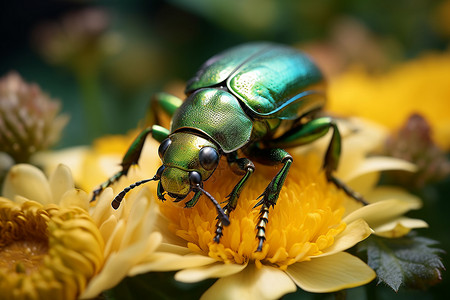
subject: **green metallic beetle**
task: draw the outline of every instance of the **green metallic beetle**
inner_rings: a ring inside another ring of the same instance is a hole
[[[292,48],[270,43],[250,43],[233,48],[214,56],[203,64],[197,73],[187,84],[185,101],[167,94],[160,94],[152,104],[172,116],[170,131],[158,125],[149,126],[139,134],[123,158],[121,171],[116,174],[94,191],[93,201],[101,191],[127,173],[132,165],[137,164],[146,138],[148,134],[161,143],[158,152],[163,163],[154,177],[134,183],[116,196],[111,205],[117,209],[126,193],[135,187],[149,181],[158,181],[157,196],[163,201],[166,193],[177,202],[183,200],[191,191],[195,194],[186,202],[185,207],[193,207],[203,193],[215,204],[218,214],[214,241],[219,242],[223,232],[223,226],[229,225],[229,215],[236,207],[240,193],[255,169],[252,160],[267,165],[283,165],[265,189],[255,207],[261,206],[256,236],[259,240],[257,251],[262,250],[270,206],[275,206],[293,159],[283,148],[307,144],[323,136],[332,128],[333,132],[324,160],[323,168],[328,179],[356,200],[365,203],[363,199],[332,175],[337,168],[341,150],[340,132],[332,118],[317,116],[325,103],[324,82],[322,74],[308,56]],[[218,165],[221,156],[225,156],[233,172],[242,176],[228,196],[228,201],[224,208],[203,188],[203,184],[213,173]]]

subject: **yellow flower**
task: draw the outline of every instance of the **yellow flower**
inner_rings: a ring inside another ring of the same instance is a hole
[[[81,298],[86,299],[95,297],[102,291],[113,287],[119,283],[123,278],[129,275],[130,270],[148,260],[148,257],[152,255],[156,248],[160,245],[162,238],[160,233],[155,231],[155,223],[157,219],[158,207],[154,200],[154,193],[145,188],[128,193],[127,198],[117,211],[111,208],[111,203],[114,197],[117,193],[108,187],[102,194],[97,201],[97,205],[90,210],[92,217],[97,225],[106,244],[104,253],[105,257],[105,263],[100,273],[94,277],[86,289]],[[126,186],[130,184],[129,181],[133,181],[137,177],[132,176],[122,179],[118,186]]]
[[[103,263],[103,253],[104,243],[99,231],[87,211],[87,194],[73,188],[73,183],[70,172],[66,167],[60,166],[48,181],[38,169],[29,165],[16,165],[11,170],[6,179],[3,191],[4,198],[0,198],[0,293],[3,299],[77,299],[88,283],[99,271]]]
[[[412,164],[395,159],[382,157],[366,157],[368,153],[380,146],[386,137],[385,130],[353,119],[340,125],[344,141],[344,150],[337,175],[374,204],[364,207],[327,182],[321,169],[322,156],[329,141],[325,138],[311,145],[290,149],[295,161],[277,204],[270,212],[266,241],[262,252],[256,252],[255,225],[258,218],[258,210],[252,208],[260,194],[278,169],[258,165],[255,173],[241,195],[238,207],[231,213],[231,225],[225,228],[220,245],[213,242],[216,218],[216,210],[203,198],[191,209],[186,209],[181,205],[167,201],[159,205],[164,218],[158,218],[155,225],[163,235],[163,243],[154,251],[143,254],[141,249],[133,252],[139,262],[127,270],[130,276],[151,271],[181,270],[176,275],[176,279],[185,282],[194,282],[209,278],[221,278],[205,293],[204,298],[212,297],[237,298],[250,295],[255,298],[277,298],[300,287],[305,290],[315,292],[329,292],[364,284],[372,280],[375,274],[363,261],[343,251],[367,237],[373,230],[378,234],[386,236],[397,236],[405,234],[412,228],[427,226],[423,221],[402,217],[407,210],[420,208],[420,201],[403,191],[388,187],[374,189],[380,171],[391,169],[414,171]],[[110,228],[105,221],[121,211],[129,211],[129,205],[144,195],[152,199],[156,192],[156,184],[149,184],[132,190],[117,213],[110,209],[111,198],[128,185],[140,179],[152,177],[160,164],[157,154],[157,144],[148,139],[138,168],[132,168],[129,174],[112,187],[114,192],[109,189],[104,192],[98,202],[101,217],[93,216],[101,227]],[[90,161],[86,169],[81,168],[79,174],[96,173],[93,187],[118,170],[107,169],[108,163],[118,166],[125,150],[131,141],[130,137],[108,137],[99,140],[93,149],[88,149],[74,161]],[[239,179],[223,162],[204,187],[218,199],[224,199]],[[134,223],[156,220],[155,214]],[[109,274],[118,272],[120,265],[116,265]],[[128,215],[129,222],[135,218]]]
[[[333,112],[348,116],[357,116],[369,119],[394,129],[400,128],[411,114],[418,113],[424,116],[433,128],[435,141],[446,150],[450,149],[450,111],[448,107],[448,100],[450,96],[450,80],[448,74],[450,67],[450,53],[432,54],[410,62],[404,63],[386,74],[376,75],[370,75],[366,72],[359,69],[351,70],[330,82],[328,109]]]
[[[17,165],[9,172],[3,191],[4,196],[18,203],[15,203],[5,198],[0,198],[1,235],[0,242],[0,294],[7,298],[56,299],[94,298],[103,291],[113,287],[128,275],[128,271],[139,264],[159,246],[162,236],[154,230],[158,206],[153,203],[154,196],[144,189],[137,193],[130,193],[120,210],[114,211],[110,204],[114,195],[112,189],[107,189],[93,207],[89,207],[89,198],[86,192],[75,189],[71,173],[67,167],[59,165],[48,181],[41,171],[31,165]]]
[[[391,236],[405,234],[410,228],[427,226],[423,221],[403,218],[403,214],[408,210],[418,208],[421,204],[416,198],[402,191],[386,188],[382,190],[373,188],[378,171],[389,169],[414,170],[411,164],[394,159],[376,157],[367,159],[366,154],[380,144],[384,136],[381,132],[352,121],[350,130],[344,131],[344,149],[348,149],[343,156],[339,173],[349,184],[359,186],[366,199],[376,203],[363,207],[327,181],[321,169],[325,140],[310,146],[293,149],[294,162],[275,209],[270,209],[266,238],[262,252],[255,252],[258,242],[255,236],[255,229],[258,218],[258,210],[253,208],[259,195],[278,169],[257,165],[256,171],[243,191],[236,209],[230,214],[231,225],[224,228],[224,234],[219,244],[213,242],[216,219],[216,211],[209,201],[202,199],[191,209],[186,209],[181,205],[168,201],[159,205],[166,220],[159,227],[164,236],[164,241],[160,248],[144,262],[130,271],[131,275],[143,273],[149,269],[162,271],[182,269],[174,276],[178,281],[195,282],[210,278],[220,278],[203,296],[204,299],[275,299],[296,290],[296,285],[309,292],[330,292],[366,284],[375,277],[374,271],[358,258],[343,251],[369,236],[374,230],[381,234]],[[223,164],[205,184],[205,188],[217,199],[224,199],[239,179]]]
[[[132,131],[126,135],[115,135],[107,136],[97,139],[91,147],[80,146],[51,152],[41,153],[35,156],[33,162],[44,167],[46,173],[51,174],[60,163],[64,163],[72,170],[75,182],[81,188],[86,191],[91,191],[99,186],[99,184],[121,169],[120,165],[122,158],[130,145],[138,133],[138,131]],[[131,178],[147,178],[154,175],[160,162],[157,152],[158,145],[156,141],[148,138],[142,151],[142,155],[139,161],[139,167],[130,169],[130,173],[127,177],[131,180],[126,180],[121,184],[113,186],[114,192],[116,194],[129,184],[133,183]]]

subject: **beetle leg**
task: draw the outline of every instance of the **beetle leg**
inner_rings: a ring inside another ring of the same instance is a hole
[[[239,175],[244,175],[234,187],[231,193],[227,196],[228,200],[226,205],[224,208],[224,212],[227,217],[229,217],[230,213],[236,208],[238,199],[241,191],[244,186],[251,175],[254,171],[255,167],[252,161],[246,158],[238,158],[236,152],[233,152],[227,155],[227,161],[229,165],[233,172]],[[216,228],[214,240],[216,243],[220,243],[220,239],[223,234],[223,223],[219,217],[216,224]]]
[[[162,186],[162,185],[160,180],[158,183],[157,191],[157,195],[158,199],[162,201],[163,203],[166,199],[165,198],[165,193],[164,195],[165,191],[163,187]]]
[[[167,138],[170,131],[158,125],[153,125],[153,126],[145,128],[136,138],[131,145],[124,156],[121,163],[122,169],[118,172],[112,176],[106,181],[93,191],[91,202],[95,200],[98,195],[105,189],[112,184],[116,182],[123,176],[127,174],[131,166],[136,165],[138,162],[144,145],[147,137],[150,134],[156,140],[160,142]]]
[[[262,247],[265,239],[266,239],[265,234],[270,206],[274,207],[276,204],[281,190],[288,173],[293,160],[292,156],[284,150],[279,148],[270,149],[270,148],[261,149],[256,146],[246,150],[246,154],[254,160],[266,165],[274,165],[283,164],[283,166],[271,181],[262,194],[258,198],[262,198],[254,207],[261,206],[260,211],[259,220],[256,227],[257,231],[256,237],[260,240],[256,251],[262,251]]]
[[[332,175],[333,172],[337,170],[341,151],[341,138],[339,130],[333,119],[329,117],[320,117],[295,127],[276,139],[266,142],[267,145],[271,147],[282,147],[282,148],[302,145],[310,143],[322,137],[332,128],[333,132],[329,145],[325,154],[323,166],[328,181],[333,182],[338,188],[342,189],[345,193],[359,202],[367,206],[367,202],[363,198],[363,197],[351,189],[341,181]]]
[[[161,111],[165,113],[167,116],[172,117],[176,109],[181,105],[183,101],[177,97],[165,92],[161,92],[153,95],[150,101],[150,107],[147,113],[146,118],[146,124],[151,125],[155,124],[159,125],[163,124],[161,116]]]
[[[201,191],[199,190],[195,192],[194,196],[190,200],[185,203],[185,208],[191,208],[198,202],[199,198],[201,195]]]

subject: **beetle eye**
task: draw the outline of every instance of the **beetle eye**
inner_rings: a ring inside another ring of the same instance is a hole
[[[211,147],[205,147],[200,150],[199,155],[199,160],[202,167],[206,170],[210,170],[214,169],[217,165],[219,161],[219,155],[215,149]]]
[[[158,151],[158,153],[161,159],[163,158],[164,154],[170,145],[171,144],[171,140],[168,138],[164,140],[160,145]]]

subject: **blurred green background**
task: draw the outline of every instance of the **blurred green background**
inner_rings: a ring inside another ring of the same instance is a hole
[[[38,83],[50,96],[63,101],[63,111],[70,113],[71,119],[59,146],[85,144],[104,133],[123,133],[137,125],[144,115],[144,110],[151,94],[162,89],[180,88],[181,84],[191,76],[206,58],[230,46],[253,40],[268,40],[302,47],[322,61],[325,69],[329,67],[331,76],[345,69],[348,64],[361,63],[373,71],[385,69],[396,62],[414,57],[430,50],[448,49],[450,32],[450,1],[409,0],[389,1],[350,0],[342,1],[320,0],[309,1],[274,0],[168,0],[90,1],[86,0],[58,1],[22,1],[3,1],[0,14],[1,27],[0,72],[2,76],[11,70],[17,70],[25,80]],[[331,66],[337,59],[340,66]]]
[[[182,92],[183,84],[207,58],[228,47],[254,40],[266,40],[293,45],[304,49],[317,59],[327,76],[336,76],[351,65],[358,64],[374,73],[386,70],[400,62],[417,57],[426,52],[448,50],[450,45],[450,1],[410,0],[344,0],[340,1],[324,0],[303,1],[295,0],[158,0],[100,1],[77,0],[67,1],[23,0],[19,1],[2,1],[0,9],[0,77],[12,70],[18,71],[26,81],[38,83],[45,92],[63,103],[62,111],[69,114],[71,119],[64,132],[58,148],[90,143],[97,137],[106,134],[124,133],[137,126],[144,117],[151,94],[163,90],[175,93]],[[430,222],[435,231],[424,235],[442,241],[448,228],[439,228],[439,219],[444,221],[448,206],[438,214],[437,221],[433,222],[437,206],[433,201],[420,216]],[[447,280],[425,292],[400,292],[399,299],[418,297],[425,299],[439,299],[448,293]],[[433,187],[433,192],[441,196],[449,194],[449,179]],[[378,298],[389,299],[396,295],[387,288],[377,288]]]

